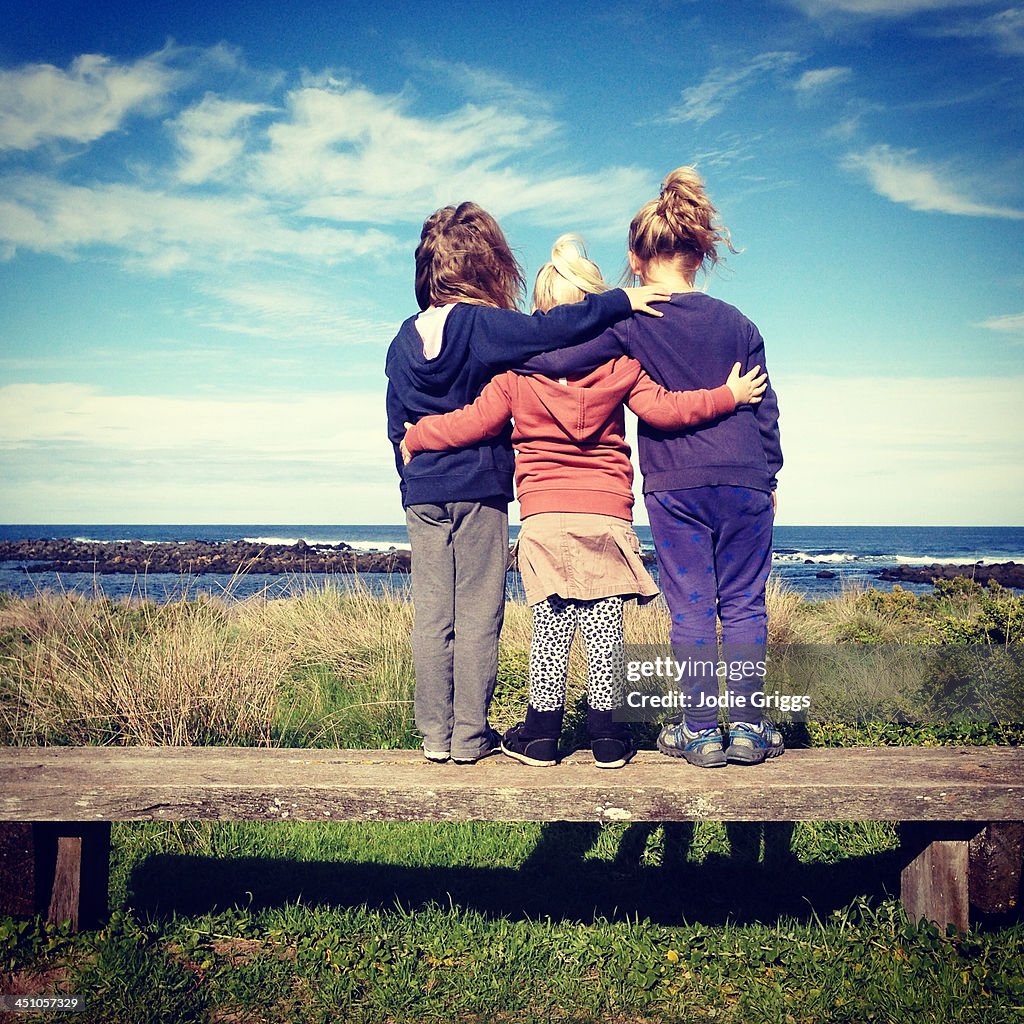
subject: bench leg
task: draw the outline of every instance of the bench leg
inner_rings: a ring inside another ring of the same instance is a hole
[[[951,924],[958,930],[965,931],[969,928],[970,886],[970,867],[969,844],[984,826],[976,823],[913,822],[903,824],[901,834],[904,862],[901,874],[901,900],[908,917],[913,923],[923,918],[934,923],[942,932]]]
[[[97,927],[107,918],[111,824],[107,822],[69,823],[38,823],[35,827],[37,865],[43,857],[48,870],[41,877],[53,880],[48,893],[37,888],[40,906],[44,903],[50,923],[70,922],[72,930]]]
[[[0,823],[0,913],[12,915],[46,914],[51,923],[69,922],[74,930],[96,927],[107,918],[111,825],[106,822],[42,822],[28,823]]]

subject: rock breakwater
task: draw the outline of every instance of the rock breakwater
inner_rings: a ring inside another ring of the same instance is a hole
[[[395,549],[379,552],[359,552],[346,543],[312,546],[301,540],[293,545],[260,544],[243,541],[218,542],[197,540],[180,543],[144,543],[140,541],[94,542],[64,539],[0,541],[0,562],[16,563],[29,572],[80,572],[100,574],[136,573],[213,574],[257,573],[266,574],[319,573],[407,573],[410,569],[410,551]]]
[[[982,564],[943,564],[937,563],[925,566],[914,566],[902,565],[880,571],[879,578],[886,581],[899,582],[930,583],[936,579],[951,579],[959,576],[971,578],[982,584],[987,584],[991,579],[1007,587],[1024,589],[1024,565],[1010,561],[1004,563]]]

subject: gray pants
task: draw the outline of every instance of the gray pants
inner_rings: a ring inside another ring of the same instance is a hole
[[[406,518],[412,553],[412,588],[415,617],[412,646],[415,675],[415,718],[426,750],[449,751],[453,758],[476,758],[490,747],[487,714],[496,682],[498,638],[503,624],[508,546],[507,502],[499,498],[484,502],[466,501],[437,505],[423,504],[406,507]]]

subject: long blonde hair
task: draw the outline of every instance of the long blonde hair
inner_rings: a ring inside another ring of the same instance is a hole
[[[674,170],[664,179],[658,198],[647,202],[637,213],[630,224],[628,245],[630,250],[643,264],[655,258],[681,259],[688,274],[693,275],[700,269],[711,270],[722,259],[717,248],[723,244],[733,253],[739,252],[733,247],[728,229],[714,220],[718,212],[707,196],[702,178],[693,167],[683,166]]]
[[[534,288],[532,305],[535,310],[546,311],[558,305],[580,301],[588,294],[602,293],[609,288],[596,264],[589,260],[583,240],[574,234],[568,233],[560,236],[553,245],[550,261],[542,266],[538,272]]]

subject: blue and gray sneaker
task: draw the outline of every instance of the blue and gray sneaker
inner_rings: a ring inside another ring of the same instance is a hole
[[[720,728],[712,727],[692,732],[685,723],[671,723],[663,727],[657,739],[657,748],[664,754],[674,757],[681,757],[691,764],[706,768],[723,767],[727,763]]]
[[[780,756],[785,750],[782,734],[770,719],[764,717],[758,724],[737,722],[730,723],[729,744],[725,752],[725,758],[732,763],[748,765],[760,764],[768,758]]]

